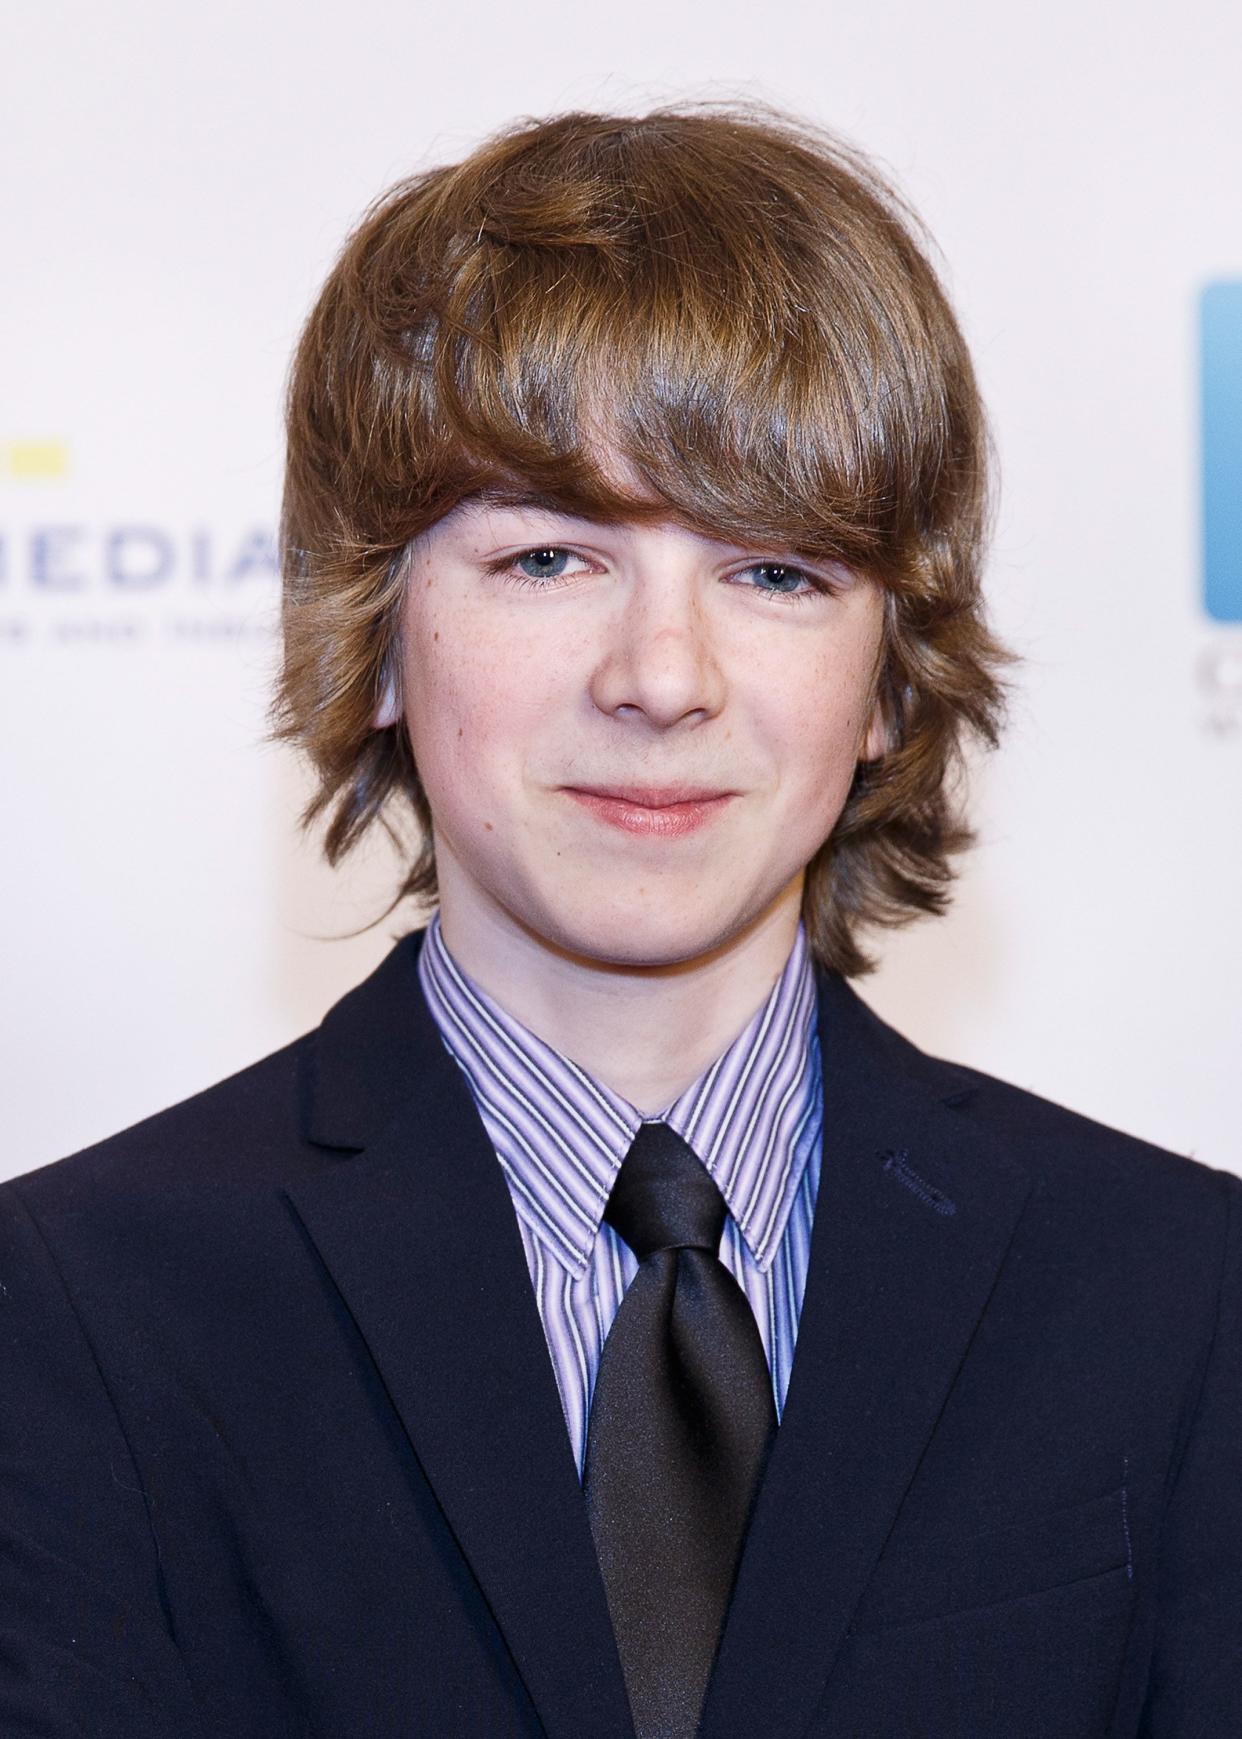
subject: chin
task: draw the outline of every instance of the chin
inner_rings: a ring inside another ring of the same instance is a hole
[[[636,967],[670,967],[697,960],[723,946],[744,929],[755,913],[730,903],[729,909],[714,911],[701,897],[689,899],[681,910],[674,904],[651,905],[635,901],[573,915],[562,912],[548,921],[543,933],[560,948],[581,958],[605,965]]]

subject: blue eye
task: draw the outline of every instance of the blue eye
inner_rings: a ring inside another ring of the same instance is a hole
[[[804,587],[815,589],[814,583],[801,568],[782,563],[758,563],[742,571],[759,577],[761,583],[754,588],[774,595],[795,595]]]
[[[570,552],[562,548],[551,546],[529,550],[514,558],[514,565],[530,579],[552,579],[562,575],[570,559]]]

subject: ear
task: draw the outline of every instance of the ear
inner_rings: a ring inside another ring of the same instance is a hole
[[[877,695],[859,753],[860,762],[870,762],[880,759],[891,747],[890,725],[881,699]]]
[[[385,678],[381,696],[372,719],[372,729],[379,730],[389,728],[399,722],[401,715],[401,709],[398,701],[394,679],[390,672]]]

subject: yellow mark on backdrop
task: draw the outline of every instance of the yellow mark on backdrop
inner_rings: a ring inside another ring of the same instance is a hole
[[[50,438],[29,438],[9,441],[0,446],[0,470],[15,480],[24,481],[59,479],[66,477],[69,470],[69,448],[66,440]]]

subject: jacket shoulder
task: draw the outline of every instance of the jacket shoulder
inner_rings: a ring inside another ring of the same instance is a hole
[[[916,1082],[924,1096],[944,1108],[941,1114],[959,1117],[987,1139],[992,1148],[1023,1167],[1044,1196],[1095,1214],[1135,1215],[1148,1220],[1166,1213],[1189,1235],[1207,1222],[1216,1227],[1232,1199],[1235,1213],[1242,1202],[1242,1177],[1127,1133],[1031,1091],[972,1067],[925,1052],[883,1019],[850,987],[843,997],[839,980],[829,1007],[859,1024],[855,1031],[890,1075]]]
[[[72,1214],[107,1200],[115,1212],[144,1200],[163,1210],[192,1192],[200,1202],[213,1192],[229,1200],[293,1183],[323,1162],[323,1148],[366,1145],[351,1129],[337,1141],[325,1108],[354,1101],[362,1113],[375,1112],[380,1121],[414,1093],[428,1054],[439,1055],[440,1042],[423,1004],[414,965],[419,938],[417,933],[399,940],[368,976],[329,1008],[319,1026],[250,1066],[105,1140],[0,1185],[0,1191],[14,1190],[31,1209]],[[325,1071],[332,1077],[320,1094]]]
[[[953,1113],[968,1119],[1029,1172],[1044,1194],[1099,1212],[1123,1212],[1128,1206],[1145,1215],[1165,1213],[1216,1222],[1234,1195],[1234,1212],[1242,1202],[1242,1179],[1234,1173],[1122,1131],[1034,1092],[977,1069],[927,1054],[876,1018],[890,1044],[904,1055],[907,1064]]]
[[[217,1083],[95,1144],[13,1178],[0,1188],[14,1189],[32,1206],[65,1210],[99,1197],[100,1192],[122,1195],[196,1183],[227,1182],[231,1173],[250,1182],[277,1181],[288,1168],[291,1154],[303,1145],[301,1133],[307,1057],[315,1035],[307,1034]]]
[[[1103,1182],[1129,1183],[1160,1190],[1204,1191],[1217,1196],[1225,1183],[1242,1184],[1242,1180],[1228,1171],[1125,1132],[1026,1089],[971,1068],[947,1064],[957,1080],[949,1101],[964,1109],[969,1107],[1020,1160],[1052,1184],[1069,1177],[1093,1176]]]

